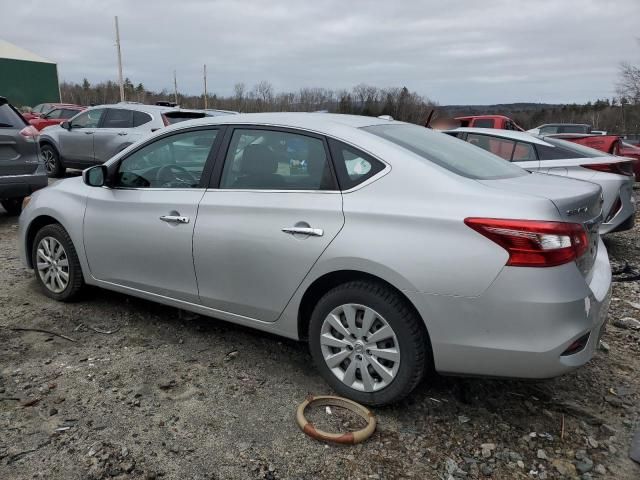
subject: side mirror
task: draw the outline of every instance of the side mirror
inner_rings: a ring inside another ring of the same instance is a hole
[[[67,130],[71,130],[71,125],[69,121],[65,121],[60,124],[61,127]]]
[[[106,185],[107,174],[107,170],[106,166],[102,165],[98,165],[87,169],[82,172],[82,177],[85,184],[89,186],[96,187],[101,187]]]

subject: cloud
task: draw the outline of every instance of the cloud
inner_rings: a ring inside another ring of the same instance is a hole
[[[57,0],[53,2],[22,0],[3,10],[3,38],[58,62],[61,80],[80,81],[86,76],[91,82],[117,78],[113,17],[119,14],[125,75],[153,90],[172,89],[172,71],[177,70],[179,89],[188,94],[201,92],[202,66],[207,63],[209,91],[230,95],[236,81],[250,85],[268,79],[278,90],[296,90],[302,87],[348,88],[363,82],[383,87],[403,85],[441,103],[500,103],[516,101],[580,102],[613,95],[619,61],[640,62],[640,46],[636,41],[640,4],[637,0],[620,0],[614,5],[597,0],[477,1],[469,0],[429,1],[329,0],[310,2],[282,0],[164,0],[128,2],[124,0]]]

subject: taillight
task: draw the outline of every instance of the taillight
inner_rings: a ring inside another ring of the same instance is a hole
[[[485,218],[465,218],[465,224],[504,248],[509,253],[508,266],[548,267],[561,265],[575,260],[583,255],[588,249],[588,240],[586,232],[581,224],[557,222]]]
[[[170,125],[170,123],[167,117],[163,114],[161,114],[161,117],[163,121],[165,127]]]
[[[31,125],[29,125],[20,130],[19,134],[26,138],[30,140],[36,141],[37,137],[41,134],[40,133],[36,128]]]
[[[622,161],[624,162],[606,163],[592,164],[588,164],[580,165],[584,168],[590,169],[602,172],[611,173],[628,176],[634,176],[633,161]]]

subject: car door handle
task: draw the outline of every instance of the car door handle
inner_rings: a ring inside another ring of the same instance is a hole
[[[323,231],[322,229],[307,227],[290,227],[286,228],[281,228],[282,232],[290,234],[300,234],[312,236],[323,236]]]
[[[126,136],[127,134],[127,132],[118,132],[118,135],[121,136]]]
[[[88,131],[83,132],[87,135],[90,135],[94,133],[95,132]]]
[[[188,224],[190,220],[189,217],[184,216],[172,215],[165,215],[159,217],[160,220],[169,223],[177,223]]]

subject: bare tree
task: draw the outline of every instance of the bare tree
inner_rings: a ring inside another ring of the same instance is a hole
[[[640,68],[625,62],[620,65],[620,78],[616,90],[619,95],[630,103],[635,104],[640,104]]]
[[[243,110],[243,106],[245,91],[246,88],[244,83],[240,82],[234,85],[235,108],[236,110],[241,112]]]

